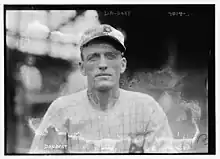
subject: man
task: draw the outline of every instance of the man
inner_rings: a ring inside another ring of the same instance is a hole
[[[82,61],[80,64],[80,68],[83,75],[87,76],[88,88],[79,92],[59,98],[53,102],[46,113],[33,141],[30,152],[47,153],[65,153],[88,152],[94,152],[98,153],[107,152],[119,152],[126,153],[131,152],[135,153],[152,152],[175,152],[172,148],[172,135],[166,115],[156,101],[149,95],[136,92],[127,91],[119,88],[119,80],[120,76],[126,69],[127,62],[123,55],[125,51],[124,41],[124,37],[122,33],[109,25],[104,24],[97,27],[93,28],[87,30],[82,37],[81,48],[80,47]]]

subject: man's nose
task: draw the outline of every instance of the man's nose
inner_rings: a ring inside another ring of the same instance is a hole
[[[107,68],[107,64],[105,59],[106,58],[102,56],[100,60],[99,67],[100,70],[106,70]]]

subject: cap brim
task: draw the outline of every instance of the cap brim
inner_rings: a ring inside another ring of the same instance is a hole
[[[125,52],[126,48],[118,39],[112,36],[106,35],[102,35],[100,36],[101,35],[94,37],[90,39],[84,43],[83,43],[81,47],[82,47],[89,44],[90,43],[95,40],[99,40],[99,39],[104,41],[108,41],[108,42],[113,44],[115,47],[115,45],[119,47],[120,51]]]

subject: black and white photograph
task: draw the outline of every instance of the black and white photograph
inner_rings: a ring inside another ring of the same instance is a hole
[[[215,4],[148,4],[70,5],[51,5],[4,5],[4,61],[5,79],[4,90],[5,94],[4,117],[4,145],[5,155],[56,155],[63,154],[68,155],[91,154],[126,155],[139,153],[143,155],[152,154],[177,155],[188,154],[216,154],[215,79]],[[208,101],[208,87],[210,97]]]

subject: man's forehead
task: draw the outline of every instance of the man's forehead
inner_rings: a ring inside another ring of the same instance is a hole
[[[99,43],[95,44],[91,44],[85,48],[84,49],[84,50],[91,51],[115,51],[119,52],[120,51],[113,46],[113,45],[106,43]]]

